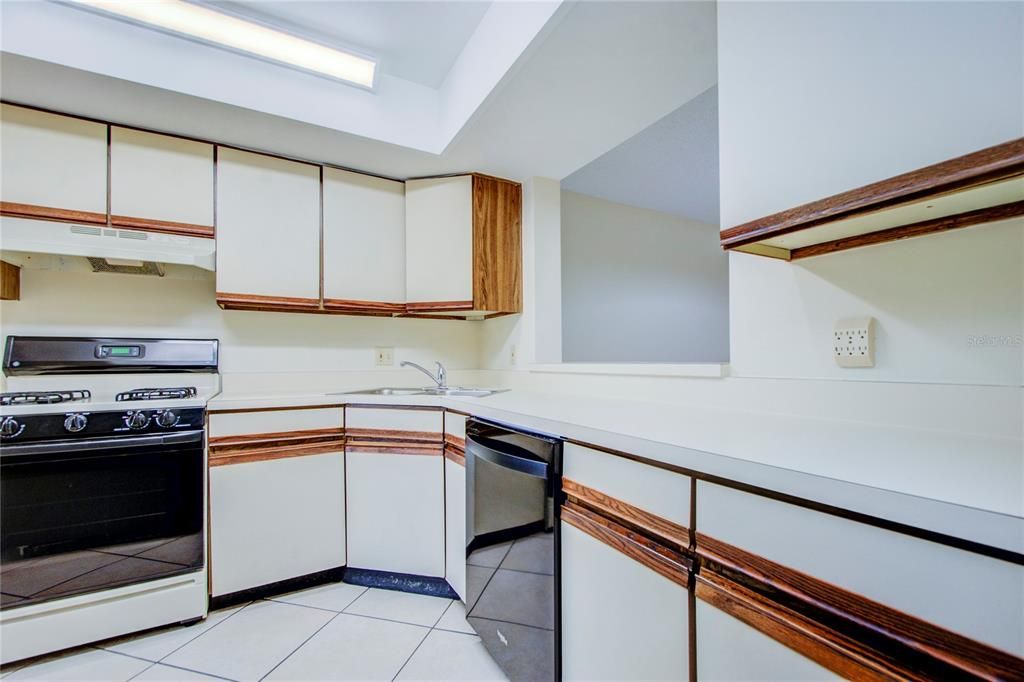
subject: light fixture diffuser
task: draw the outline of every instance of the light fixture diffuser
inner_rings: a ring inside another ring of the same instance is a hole
[[[201,6],[178,0],[68,0],[69,4],[110,14],[129,21],[138,23],[214,45],[367,88],[373,88],[377,65],[374,60],[327,46]]]

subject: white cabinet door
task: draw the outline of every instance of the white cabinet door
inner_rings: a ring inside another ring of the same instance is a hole
[[[223,147],[218,151],[217,176],[217,292],[297,299],[319,302],[320,265],[320,167]]]
[[[683,680],[689,677],[688,593],[686,588],[670,580],[567,523],[561,522],[562,663],[564,680]]]
[[[357,446],[347,449],[348,559],[351,567],[443,578],[445,572],[444,539],[444,476],[443,457],[436,455],[397,454],[374,452],[359,452]]]
[[[473,256],[472,175],[406,181],[406,277],[407,301],[411,303],[436,302],[471,302],[473,298]]]
[[[111,219],[114,224],[145,227],[147,221],[169,222],[192,226],[209,228],[207,232],[211,235],[214,222],[214,174],[213,145],[174,137],[112,126],[110,155],[111,173]]]
[[[405,196],[404,183],[333,168],[324,167],[323,201],[324,221],[323,249],[325,305],[364,302],[404,303],[405,299]]]
[[[339,452],[212,467],[210,471],[210,493],[211,590],[214,597],[345,565],[345,456]]]
[[[467,537],[466,518],[466,475],[464,466],[446,458],[444,462],[445,522],[445,576],[447,581],[464,602],[466,598],[466,541]]]
[[[100,123],[37,111],[3,103],[0,112],[0,138],[3,144],[0,159],[0,195],[6,211],[13,209],[26,215],[105,223],[107,210],[107,125]],[[60,212],[78,212],[83,215],[72,215]],[[13,208],[7,204],[19,204],[23,206]]]
[[[832,672],[728,614],[698,599],[696,607],[697,679],[706,682],[731,682],[737,680],[790,681],[811,681],[839,679]]]

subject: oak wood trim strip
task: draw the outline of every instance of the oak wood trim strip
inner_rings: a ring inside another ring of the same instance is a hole
[[[320,299],[308,298],[271,296],[222,292],[216,292],[216,301],[219,306],[225,309],[232,309],[258,311],[314,312],[319,312]]]
[[[696,549],[700,566],[699,577],[705,581],[714,581],[725,589],[735,591],[733,585],[749,592],[752,599],[771,604],[777,618],[785,620],[785,613],[795,614],[821,632],[820,636],[829,640],[834,648],[849,649],[855,642],[859,657],[867,657],[877,665],[897,667],[900,677],[938,679],[967,675],[985,679],[1024,679],[1024,660],[860,595],[698,532]]]
[[[292,411],[310,410],[340,408],[344,408],[346,403],[331,403],[329,404],[316,404],[289,406],[278,406],[223,409],[209,408],[206,414],[231,414],[261,412]]]
[[[405,307],[405,313],[429,312],[434,311],[440,312],[457,311],[473,311],[475,302],[471,301],[441,301],[419,302],[406,302]]]
[[[690,560],[683,554],[675,552],[596,513],[574,503],[568,503],[561,508],[561,517],[564,521],[610,547],[647,567],[666,578],[685,588],[689,585],[691,565]]]
[[[0,261],[0,300],[20,300],[20,281],[21,267],[4,261]]]
[[[641,532],[645,535],[679,551],[687,551],[690,545],[690,532],[688,528],[650,513],[626,502],[564,477],[562,481],[563,491],[571,502],[592,510],[624,526]]]
[[[443,444],[443,434],[439,431],[418,431],[391,429],[379,429],[351,428],[346,430],[346,437],[350,443],[362,441],[373,442],[393,442],[439,444]]]
[[[5,201],[0,201],[0,215],[25,218],[65,222],[86,223],[100,225],[107,225],[107,214],[27,204]]]
[[[406,307],[404,303],[399,303],[376,301],[369,301],[342,299],[324,298],[324,309],[330,311],[337,311],[351,313],[355,313],[389,315],[405,313]]]
[[[335,443],[344,441],[344,429],[338,428],[309,429],[298,431],[277,432],[209,437],[208,442],[208,447],[211,453],[223,453],[254,449],[263,449],[272,447],[322,443],[329,442]]]
[[[286,446],[272,446],[261,448],[251,448],[225,452],[209,452],[208,462],[210,467],[238,464],[320,454],[337,453],[343,453],[345,449],[344,441],[339,439],[334,441],[311,443],[304,443]]]
[[[466,463],[465,450],[460,450],[451,446],[446,446],[444,449],[444,458],[460,466],[465,467]]]
[[[730,248],[835,221],[925,199],[929,197],[978,186],[1005,179],[1024,173],[1024,138],[1018,138],[1010,141],[906,173],[748,222],[723,231],[720,236],[723,247]]]
[[[444,440],[446,445],[460,449],[465,451],[466,447],[466,441],[465,439],[446,432],[444,435]]]
[[[856,248],[887,242],[901,240],[923,235],[994,222],[1024,215],[1024,201],[1010,203],[927,220],[875,232],[853,236],[807,246],[795,248],[790,251],[790,260],[816,256]]]
[[[110,224],[116,227],[183,236],[212,239],[216,237],[214,226],[176,222],[119,215],[110,215]]]
[[[442,444],[413,444],[391,443],[350,443],[346,445],[345,451],[351,453],[374,454],[392,454],[422,456],[431,456],[444,457],[444,448]]]

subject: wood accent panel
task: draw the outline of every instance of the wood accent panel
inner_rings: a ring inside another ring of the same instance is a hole
[[[324,298],[324,309],[333,312],[386,316],[400,314],[406,312],[406,305],[402,303],[397,303]]]
[[[445,445],[465,451],[466,447],[466,443],[465,439],[445,432],[444,437]]]
[[[342,403],[318,404],[293,405],[262,407],[252,407],[228,409],[216,409],[215,407],[207,409],[207,415],[216,414],[226,414],[279,411],[288,411],[312,409],[343,408],[346,404]]]
[[[21,268],[5,261],[0,261],[0,300],[20,300],[20,278]]]
[[[793,249],[790,252],[790,260],[816,256],[834,252],[919,236],[993,222],[1024,215],[1024,200],[1011,203],[923,221],[876,232],[849,237]]]
[[[352,452],[378,454],[393,454],[443,457],[444,449],[442,444],[403,444],[399,443],[387,444],[374,443],[370,444],[359,442],[350,442],[346,447],[346,452]]]
[[[686,551],[690,545],[690,532],[688,528],[662,518],[597,490],[563,477],[562,482],[563,491],[571,502],[592,510],[626,527],[630,528],[679,551]]]
[[[300,312],[319,312],[320,308],[319,299],[292,297],[283,297],[233,293],[217,292],[216,297],[217,304],[223,309],[261,311]]]
[[[943,679],[968,677],[1024,680],[1024,660],[826,582],[705,535],[698,532],[696,547],[699,563],[698,596],[759,629],[771,637],[848,678],[880,676],[910,679]]]
[[[562,506],[561,513],[562,520],[619,552],[644,565],[666,578],[685,588],[689,587],[691,564],[690,560],[681,553],[675,552],[584,507],[571,502]]]
[[[414,431],[391,429],[373,429],[354,428],[345,430],[348,442],[379,442],[386,443],[391,442],[437,444],[443,444],[443,436],[441,432],[425,431]]]
[[[520,184],[475,173],[472,178],[473,244],[473,302],[475,309],[508,313],[522,312],[522,262],[521,245],[522,189]]]
[[[429,312],[434,311],[440,312],[457,311],[472,311],[474,308],[474,301],[434,301],[430,302],[410,302],[405,304],[405,313]]]
[[[721,233],[721,242],[724,248],[731,248],[831,222],[925,199],[929,197],[978,186],[1024,174],[1024,137],[1007,142],[803,205],[730,228]]]
[[[67,222],[85,223],[103,225],[107,225],[107,214],[73,210],[3,201],[0,204],[0,215],[15,217]]]
[[[110,224],[117,227],[183,236],[214,239],[216,234],[213,225],[201,225],[119,215],[111,215]]]
[[[341,428],[327,428],[296,431],[216,437],[210,438],[208,445],[210,467],[334,452],[343,452],[345,447],[344,432]]]
[[[465,448],[466,450],[465,439],[446,433],[444,433],[444,454],[445,458],[461,466],[465,466],[466,461]]]

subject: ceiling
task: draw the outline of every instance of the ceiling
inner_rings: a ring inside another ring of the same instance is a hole
[[[430,1],[415,2],[403,1],[388,2],[355,0],[346,2],[262,0],[254,1],[212,0],[206,4],[284,31],[312,39],[332,47],[354,50],[378,58],[381,72],[435,89],[441,85],[462,50],[479,25],[492,2],[467,0],[462,2]]]
[[[641,207],[717,225],[719,221],[718,120],[717,85],[704,92],[647,128],[563,179],[562,188],[624,204]]]

